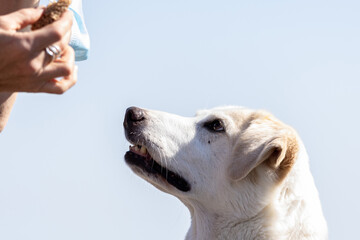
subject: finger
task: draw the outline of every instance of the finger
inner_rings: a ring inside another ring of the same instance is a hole
[[[62,53],[69,45],[69,44],[71,36],[71,31],[70,31],[68,32],[67,32],[61,40],[51,45],[55,45],[59,47]]]
[[[71,28],[72,24],[73,14],[71,11],[67,10],[67,11],[63,13],[59,20],[56,21],[40,29],[36,30],[32,32],[33,44],[35,50],[41,50],[50,45],[60,41],[70,32],[71,32]]]
[[[34,23],[40,18],[43,13],[44,9],[36,8],[27,8],[9,14],[4,16],[3,15],[2,21],[3,23],[5,22],[6,24],[1,24],[1,27],[6,30],[11,30],[16,31],[21,29],[29,25]]]
[[[69,62],[73,64],[74,64],[75,60],[75,52],[73,48],[69,45],[66,45],[61,55],[61,57],[56,60],[55,63],[60,63]]]
[[[68,90],[75,85],[77,81],[77,77],[78,67],[76,66],[75,65],[74,70],[71,75],[65,77],[60,81],[53,79],[45,83],[41,89],[39,90],[42,92],[58,94],[62,94]]]
[[[61,77],[65,77],[71,75],[74,70],[75,62],[75,54],[73,49],[69,46],[67,46],[64,50],[60,58],[51,63],[46,66],[39,77],[43,80],[46,81],[50,79],[53,79]]]
[[[51,45],[51,46],[59,48],[60,52],[59,56],[55,56],[55,58],[61,58],[62,55],[64,55],[64,50],[65,51],[70,51],[73,49],[67,50],[66,50],[69,46],[68,44],[71,36],[71,32],[68,32],[66,36],[60,41],[56,43]],[[52,62],[58,59],[55,59],[51,56],[52,55],[47,53],[47,49],[46,48],[39,52],[37,50],[37,54],[35,55],[34,53],[34,58],[37,58],[42,59],[43,65],[43,67],[45,67]],[[66,54],[65,55],[66,56],[70,53]],[[54,55],[54,52],[53,53]]]

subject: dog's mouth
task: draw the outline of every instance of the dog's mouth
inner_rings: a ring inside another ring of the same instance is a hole
[[[178,174],[162,166],[156,161],[152,157],[149,153],[147,149],[144,145],[135,145],[129,147],[129,151],[126,152],[125,157],[125,161],[130,165],[134,165],[146,172],[153,175],[162,177],[168,183],[176,188],[181,191],[186,192],[190,191],[190,184],[182,177]]]

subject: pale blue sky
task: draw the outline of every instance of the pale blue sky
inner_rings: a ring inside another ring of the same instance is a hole
[[[123,135],[122,120],[126,108],[133,105],[192,117],[197,110],[222,105],[238,105],[268,110],[298,130],[310,155],[311,167],[320,195],[332,240],[356,239],[358,235],[358,220],[360,213],[359,173],[360,99],[360,4],[359,0],[245,1],[198,1],[194,0],[176,1],[98,1],[88,0],[83,3],[86,23],[91,37],[90,60],[79,64],[79,81],[75,87],[62,96],[42,94],[20,94],[7,127],[0,137],[0,239],[9,240],[104,240],[183,239],[190,224],[190,216],[187,209],[175,198],[161,192],[133,174],[123,161],[123,156],[129,147]]]

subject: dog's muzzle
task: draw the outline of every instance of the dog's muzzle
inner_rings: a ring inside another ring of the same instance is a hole
[[[162,166],[157,162],[155,161],[147,150],[147,142],[144,138],[142,131],[145,126],[147,122],[147,117],[146,110],[139,108],[135,107],[131,107],[126,110],[124,121],[123,124],[125,132],[126,137],[129,142],[135,146],[130,146],[129,151],[125,155],[125,160],[129,165],[136,166],[148,173],[157,176],[161,177],[167,181],[171,185],[183,192],[188,192],[191,188],[190,184],[182,177],[178,174]]]

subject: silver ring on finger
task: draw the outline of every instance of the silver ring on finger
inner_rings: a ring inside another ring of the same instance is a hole
[[[46,55],[50,56],[51,60],[49,61],[52,62],[57,59],[60,55],[61,54],[61,50],[59,46],[55,45],[51,45],[45,48]]]
[[[49,63],[53,62],[56,58],[54,52],[49,49],[49,47],[46,47],[45,50],[46,55],[50,57],[50,59]]]
[[[57,45],[50,45],[48,48],[53,52],[54,52],[56,59],[60,56],[61,52],[61,50],[59,46]]]

